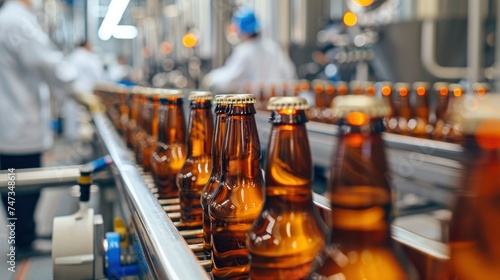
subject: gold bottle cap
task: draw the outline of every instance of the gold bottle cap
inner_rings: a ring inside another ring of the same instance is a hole
[[[337,88],[337,92],[342,95],[347,94],[348,92],[348,90],[347,83],[343,81],[340,81],[336,83],[335,86]]]
[[[156,91],[155,92],[159,94],[159,98],[162,99],[173,99],[183,98],[184,96],[184,94],[182,90],[174,89],[170,89],[158,88],[154,90]]]
[[[142,95],[148,95],[151,91],[153,89],[149,88],[140,86],[134,86],[131,91],[133,94]]]
[[[464,89],[462,85],[460,84],[454,83],[449,85],[449,89],[450,93],[454,95],[455,97],[459,97],[463,95],[464,93]]]
[[[430,84],[427,82],[418,81],[413,83],[413,90],[419,91],[417,90],[420,88],[422,88],[427,91],[428,90],[430,89]]]
[[[392,87],[393,83],[391,82],[384,81],[382,82],[377,82],[375,86],[382,95],[383,96],[390,96],[392,92]]]
[[[214,104],[227,104],[226,99],[228,97],[233,95],[227,94],[222,94],[220,95],[216,95],[214,98]]]
[[[390,106],[382,99],[371,96],[361,95],[350,95],[346,96],[338,96],[334,98],[333,102],[332,111],[335,117],[346,117],[349,113],[354,112],[360,112],[365,114],[372,118],[379,117],[383,117],[388,115],[391,111]]]
[[[349,83],[349,87],[352,93],[355,94],[363,94],[364,90],[363,86],[363,82],[362,81],[354,80]]]
[[[230,95],[225,98],[224,100],[227,101],[227,104],[253,104],[256,102],[256,98],[255,95],[251,94],[233,94],[235,95]]]
[[[489,92],[490,88],[488,84],[486,83],[473,83],[472,86],[473,91],[478,94],[481,95],[483,95]]]
[[[213,100],[213,96],[212,92],[208,91],[191,91],[189,95],[188,100],[192,101],[195,100]]]
[[[409,90],[411,86],[409,83],[396,83],[395,85],[394,83],[394,88],[397,93],[401,96],[408,96],[409,92]]]
[[[430,86],[429,83],[425,82],[414,82],[413,85],[413,89],[419,97],[420,96],[424,96],[428,91]]]
[[[474,135],[488,135],[498,137],[500,138],[500,95],[494,94],[485,94],[484,96],[478,96],[468,95],[463,98],[460,103],[455,109],[457,119],[461,125],[465,134]]]
[[[267,106],[267,110],[277,110],[286,109],[305,110],[309,108],[309,106],[306,99],[305,99],[301,97],[293,97],[289,96],[291,97],[274,97],[270,98],[268,103]]]

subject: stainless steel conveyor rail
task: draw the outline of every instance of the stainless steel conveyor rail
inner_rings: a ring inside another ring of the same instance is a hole
[[[15,186],[17,192],[31,191],[40,189],[46,187],[66,187],[77,184],[80,173],[80,165],[74,165],[72,166],[67,166],[47,167],[28,169],[17,169],[15,172]],[[112,175],[108,172],[103,172],[93,176],[93,181],[99,185],[113,181]],[[8,183],[10,181],[8,177],[9,171],[0,171],[0,191],[7,191]]]
[[[133,225],[134,239],[139,242],[141,255],[138,259],[146,263],[139,263],[142,278],[167,279],[209,279],[208,275],[198,263],[195,256],[172,222],[168,217],[156,198],[152,195],[143,179],[127,153],[127,149],[124,143],[111,125],[110,121],[103,114],[93,114],[94,123],[103,145],[114,161],[112,169],[116,182],[119,195],[124,207],[124,215],[128,225]]]

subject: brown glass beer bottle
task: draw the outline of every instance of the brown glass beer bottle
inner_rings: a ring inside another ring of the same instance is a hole
[[[321,251],[325,244],[326,227],[320,217],[312,198],[313,163],[305,123],[308,121],[304,111],[309,107],[305,98],[295,97],[279,97],[270,99],[267,109],[272,111],[270,121],[272,125],[265,168],[266,196],[262,211],[248,234],[247,244],[250,255],[250,278],[255,280],[260,279],[305,279],[310,272],[312,262]]]
[[[186,159],[184,164],[177,174],[177,184],[179,191],[181,222],[181,226],[190,227],[199,227],[203,225],[202,216],[203,211],[200,200],[204,188],[209,180],[212,168],[212,150],[213,128],[212,102],[213,96],[211,92],[205,91],[194,91],[189,94],[190,105],[191,109],[188,128],[187,151]]]
[[[397,114],[392,94],[393,93],[392,88],[392,83],[388,82],[381,82],[379,83],[378,84],[378,89],[380,92],[379,96],[380,95],[384,101],[388,104],[390,108],[390,112],[383,119],[384,125],[386,129],[385,131],[391,133],[393,132],[397,125],[397,120],[396,116]]]
[[[428,96],[429,84],[425,82],[416,82],[413,84],[413,88],[416,94],[415,112],[413,117],[408,123],[408,127],[412,136],[422,138],[429,138],[432,132],[432,126],[429,125],[429,103]]]
[[[215,279],[247,279],[249,271],[248,251],[246,247],[246,236],[256,218],[258,217],[261,211],[264,198],[264,183],[259,163],[261,156],[260,143],[254,115],[256,112],[254,107],[255,95],[232,95],[225,98],[228,105],[226,112],[226,130],[222,155],[222,167],[221,180],[211,199],[209,211],[211,222],[212,248],[212,274]]]
[[[152,152],[156,149],[156,145],[158,138],[158,131],[159,109],[159,92],[162,90],[156,89],[151,89],[151,92],[148,96],[148,102],[146,106],[143,111],[143,128],[146,136],[139,141],[140,157],[142,160],[141,164],[145,172],[151,172],[151,158]]]
[[[321,113],[322,119],[323,121],[329,123],[333,123],[333,120],[331,112],[331,107],[330,109],[334,96],[335,98],[335,88],[333,83],[329,81],[325,81],[325,88],[324,101],[325,107],[322,111]]]
[[[133,148],[133,138],[134,132],[136,128],[138,115],[138,109],[140,97],[138,90],[139,89],[138,87],[134,87],[131,91],[129,101],[129,113],[125,137],[127,146],[129,148]]]
[[[396,126],[394,130],[394,134],[395,133],[403,135],[408,135],[409,133],[408,123],[412,116],[412,110],[410,106],[410,101],[409,97],[410,91],[409,92],[410,85],[406,83],[396,83],[394,86],[397,93],[397,100],[396,104],[398,115],[398,121]]]
[[[336,87],[338,95],[347,95],[349,92],[348,86],[346,82],[342,81],[340,81],[336,83]]]
[[[433,139],[438,140],[443,140],[443,129],[446,123],[446,117],[448,109],[449,99],[449,90],[448,88],[449,84],[440,82],[433,85],[436,98],[436,107],[435,105],[436,120],[433,131]]]
[[[448,112],[446,116],[446,122],[442,130],[443,136],[443,140],[447,142],[460,143],[462,139],[462,129],[459,122],[455,117],[456,115],[451,113],[457,110],[457,106],[460,106],[463,98],[464,92],[464,88],[459,84],[450,84],[449,87],[450,97],[448,107]]]
[[[210,255],[212,245],[211,242],[210,215],[209,217],[209,202],[213,193],[219,184],[220,183],[222,163],[222,152],[226,123],[226,112],[227,104],[224,99],[230,95],[218,95],[214,97],[216,119],[215,122],[215,128],[212,147],[212,168],[209,180],[203,190],[201,197],[201,205],[203,209],[203,228],[204,248],[206,255]]]
[[[382,279],[386,280],[397,279],[409,279],[393,247],[391,236],[392,206],[392,194],[390,186],[387,180],[388,170],[382,133],[383,129],[383,118],[390,112],[390,108],[382,99],[366,96],[335,97],[333,113],[340,117],[338,131],[338,140],[337,149],[333,157],[329,182],[327,188],[327,192],[331,205],[331,214],[327,221],[330,231],[330,240],[315,264],[310,279]]]
[[[500,172],[500,101],[499,96],[486,94],[475,105],[461,110],[464,133],[464,146],[467,162],[466,160],[462,178],[463,184],[457,196],[449,230],[450,266],[453,276],[449,279],[470,280],[482,279],[480,280],[498,279],[500,274],[500,203],[500,187],[498,179]]]
[[[151,161],[153,177],[158,190],[159,198],[162,199],[179,198],[179,194],[176,182],[177,174],[183,165],[186,158],[186,126],[183,108],[183,99],[184,95],[182,91],[178,90],[162,90],[160,93],[160,110],[159,115],[158,142],[156,146],[156,150],[152,153]]]
[[[489,93],[490,89],[488,84],[486,83],[476,83],[472,84],[472,89],[475,95],[476,94],[478,96],[483,96],[487,93]]]
[[[148,102],[149,96],[151,92],[151,88],[144,88],[144,90],[140,97],[138,121],[138,125],[134,134],[134,147],[137,164],[141,165],[143,161],[142,148],[142,142],[147,138],[146,127],[147,127],[146,122],[146,113]]]

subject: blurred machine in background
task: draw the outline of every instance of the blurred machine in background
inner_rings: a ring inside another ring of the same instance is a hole
[[[74,1],[35,0],[35,7],[39,8],[43,24],[57,44],[66,50],[71,50],[76,42],[86,37],[97,48],[106,65],[116,64],[120,55],[132,68],[130,78],[137,83],[161,87],[196,88],[204,75],[210,70],[222,65],[238,41],[237,34],[230,27],[232,13],[242,6],[253,8],[262,23],[262,36],[276,40],[290,55],[298,70],[299,78],[342,80],[400,81],[405,82],[423,81],[434,82],[438,81],[459,82],[465,78],[469,83],[481,81],[493,82],[499,77],[493,67],[500,62],[494,46],[498,40],[495,16],[499,7],[495,0],[324,0],[320,1],[292,0],[269,1],[261,0],[176,0],[126,1],[106,0]]]

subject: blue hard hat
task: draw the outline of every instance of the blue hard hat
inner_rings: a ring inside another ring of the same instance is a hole
[[[247,34],[251,35],[257,33],[260,29],[260,24],[256,17],[255,13],[251,10],[246,8],[243,8],[238,11],[234,14],[232,19],[233,23],[237,26],[239,34],[240,33]]]

